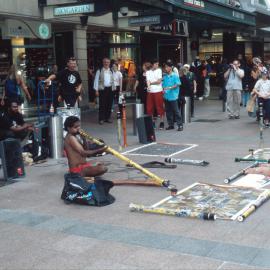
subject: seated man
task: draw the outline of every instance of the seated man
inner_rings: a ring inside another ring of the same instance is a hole
[[[27,136],[28,132],[29,131],[33,131],[33,125],[29,123],[25,123],[23,116],[19,111],[18,109],[18,105],[17,101],[11,101],[9,105],[8,106],[8,110],[7,112],[3,112],[0,116],[0,140],[3,140],[9,138],[14,138],[22,140]]]
[[[64,143],[64,147],[67,155],[70,173],[77,173],[84,177],[92,177],[99,176],[107,172],[107,168],[101,163],[96,163],[94,164],[86,161],[86,158],[97,154],[102,153],[106,150],[106,146],[104,146],[95,150],[87,150],[87,145],[86,140],[82,138],[79,134],[80,126],[80,119],[74,116],[70,116],[65,120],[64,125],[65,130],[68,132],[65,138]]]
[[[264,175],[268,177],[270,177],[270,164],[260,164],[258,167],[246,169],[245,172],[247,174],[260,174]]]

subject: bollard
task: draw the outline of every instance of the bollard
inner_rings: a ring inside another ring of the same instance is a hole
[[[50,140],[50,154],[53,159],[58,159],[62,157],[63,157],[63,128],[62,117],[58,115],[53,115],[55,116],[51,116],[49,120]]]
[[[182,118],[183,123],[190,123],[191,121],[191,102],[190,97],[185,96],[185,103],[183,111],[183,116],[182,114],[183,120]]]
[[[136,119],[144,115],[144,104],[138,103],[132,105],[132,110],[133,126],[133,135],[136,136],[137,134],[137,130]]]

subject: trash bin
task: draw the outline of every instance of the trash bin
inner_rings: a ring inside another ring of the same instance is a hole
[[[133,135],[137,135],[137,128],[136,119],[144,115],[144,104],[138,103],[132,105],[132,112],[133,116],[132,114],[133,120]]]
[[[62,117],[58,115],[53,115],[55,116],[51,116],[49,120],[50,140],[50,154],[51,158],[56,159],[63,157],[63,122]]]
[[[191,102],[190,97],[185,96],[185,103],[183,113],[183,123],[190,123],[191,121]]]

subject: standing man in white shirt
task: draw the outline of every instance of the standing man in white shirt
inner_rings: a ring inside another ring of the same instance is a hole
[[[118,104],[119,113],[120,111],[122,116],[122,104],[119,103],[119,94],[121,97],[122,93],[122,85],[123,77],[122,73],[118,70],[118,66],[117,63],[115,63],[112,65],[112,69],[114,81],[115,90],[113,92],[113,104]]]
[[[163,92],[162,83],[162,71],[159,67],[159,63],[157,60],[153,60],[152,63],[152,69],[146,72],[147,90],[147,114],[152,116],[153,118],[153,124],[155,127],[155,123],[154,114],[156,110],[157,114],[160,118],[160,124],[159,128],[164,130],[164,113],[165,115],[164,108]]]
[[[94,82],[94,89],[96,92],[96,96],[99,97],[99,124],[101,124],[101,126],[104,122],[111,123],[112,123],[111,118],[111,113],[113,97],[114,83],[113,73],[111,69],[110,68],[110,63],[111,63],[109,58],[104,58],[103,61],[103,66],[101,69],[97,70]]]

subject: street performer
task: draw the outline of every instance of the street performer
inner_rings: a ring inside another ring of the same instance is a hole
[[[69,168],[70,173],[77,173],[84,177],[93,177],[102,175],[107,172],[107,168],[102,163],[98,162],[95,163],[86,161],[86,158],[98,154],[102,153],[108,148],[104,145],[97,149],[93,150],[87,150],[87,143],[85,139],[81,137],[79,133],[80,127],[80,119],[74,116],[70,116],[65,120],[64,125],[65,130],[68,132],[65,138],[64,142],[64,146],[68,160]]]

